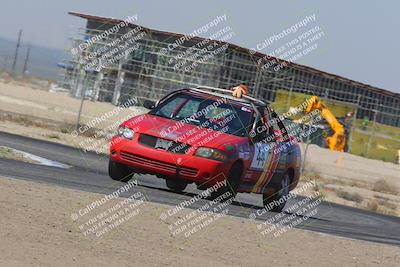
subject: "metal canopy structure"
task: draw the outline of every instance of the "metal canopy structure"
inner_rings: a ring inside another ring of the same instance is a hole
[[[79,46],[97,36],[103,36],[106,31],[123,22],[123,20],[70,12],[70,14],[87,20],[86,27],[78,30],[72,39],[69,48],[77,52],[69,59],[64,60],[63,64],[74,67],[63,70],[62,86],[68,88],[73,96],[80,97],[84,94],[94,101],[108,101],[116,105],[125,101],[132,96],[142,100],[148,99],[156,101],[172,89],[202,86],[227,89],[242,82],[247,85],[252,96],[265,102],[274,101],[277,90],[284,89],[291,93],[296,92],[309,94],[336,101],[344,102],[358,106],[357,114],[358,118],[368,117],[384,124],[400,127],[400,94],[388,91],[309,67],[269,57],[271,61],[280,63],[285,62],[285,67],[277,72],[272,68],[264,69],[257,63],[267,55],[260,53],[251,53],[248,49],[223,41],[215,41],[195,36],[189,38],[184,43],[176,42],[186,35],[152,29],[135,24],[130,24],[126,27],[120,29],[118,33],[108,35],[95,42],[87,48],[81,50]],[[123,55],[117,60],[98,71],[84,67],[82,59],[97,49],[119,40],[130,31],[138,29],[145,34],[131,46],[124,49],[131,52]],[[202,54],[203,47],[210,42],[218,43],[216,47]],[[200,54],[204,57],[210,54],[214,55],[204,60],[196,55]],[[185,66],[191,66],[190,70],[185,70]],[[173,43],[175,49],[169,49]],[[182,63],[182,68],[175,67]]]

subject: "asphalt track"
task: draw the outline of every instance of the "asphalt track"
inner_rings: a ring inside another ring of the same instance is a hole
[[[0,146],[5,146],[24,151],[42,157],[73,166],[72,168],[66,169],[44,166],[0,158],[0,175],[8,177],[76,189],[84,191],[109,194],[124,184],[110,179],[107,172],[108,164],[108,156],[94,153],[85,153],[78,149],[58,144],[6,133],[0,131]],[[298,228],[350,238],[400,246],[400,218],[380,214],[326,202],[318,204],[318,213],[295,227]],[[175,193],[167,189],[163,180],[150,175],[138,175],[139,185],[122,197],[129,197],[135,190],[143,193],[148,201],[175,206],[183,201],[188,200],[200,192],[194,186],[190,186],[181,194]],[[238,194],[235,200],[229,207],[229,215],[239,217],[247,218],[262,208],[261,196],[252,194]],[[264,221],[270,219],[278,214],[272,212],[268,212],[260,216],[255,220]],[[286,209],[299,202],[302,198],[298,197],[288,201]],[[190,207],[194,209],[199,208],[209,200],[200,200]],[[287,211],[285,216],[291,216]],[[255,226],[254,230],[258,231]]]

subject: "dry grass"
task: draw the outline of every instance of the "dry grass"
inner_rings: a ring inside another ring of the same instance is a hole
[[[0,157],[4,158],[8,158],[10,159],[14,157],[15,157],[15,153],[9,148],[0,146]]]
[[[396,210],[397,209],[397,205],[393,204],[395,203],[390,202],[390,200],[386,199],[381,199],[378,201],[379,205],[380,205],[392,210]]]
[[[369,210],[376,212],[377,211],[379,206],[376,200],[370,200],[372,201],[368,201],[366,208]]]
[[[28,115],[12,113],[13,112],[2,112],[0,115],[0,121],[8,121],[17,123],[26,126],[31,126],[45,129],[50,130],[58,131],[58,132],[67,134],[72,133],[75,129],[76,125],[64,121],[62,122],[46,119],[41,118]],[[81,127],[86,129],[88,129],[79,135],[94,138],[105,138],[105,133],[101,130],[93,127],[89,127],[84,124],[80,124]],[[49,138],[54,139],[59,139],[59,136],[49,136]]]
[[[396,195],[400,194],[398,188],[394,185],[382,179],[381,179],[376,182],[375,183],[372,189],[372,190],[378,192],[391,194]]]
[[[365,208],[371,211],[389,215],[398,216],[397,211],[397,205],[388,199],[380,196],[374,195],[374,199],[369,200],[367,203]]]
[[[323,186],[319,181],[315,181],[315,184],[313,188],[314,191],[319,193],[318,198],[322,199],[323,201],[326,197],[326,193]]]
[[[312,180],[322,182],[323,178],[319,173],[312,171],[305,171],[304,173],[303,171],[302,177],[301,179],[305,181],[314,181]]]
[[[60,126],[60,132],[63,133],[68,134],[66,133],[70,133],[74,130],[71,129],[73,129],[70,125],[64,124]]]
[[[60,139],[59,135],[55,134],[46,134],[45,136],[52,139]]]
[[[10,148],[6,147],[0,146],[0,158],[3,158],[8,159],[21,161],[30,163],[34,163],[36,162],[28,158],[24,157],[24,155]]]
[[[358,203],[361,203],[363,200],[362,196],[360,194],[356,193],[352,193],[340,190],[339,190],[335,193],[341,198]]]

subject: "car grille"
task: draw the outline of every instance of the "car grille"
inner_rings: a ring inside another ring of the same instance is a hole
[[[198,172],[198,169],[183,167],[179,166],[169,163],[164,162],[133,154],[125,151],[121,151],[120,154],[121,158],[136,164],[144,166],[144,167],[147,166],[167,171],[174,174],[179,175],[191,177],[196,177]]]
[[[186,154],[190,147],[191,146],[183,143],[182,143],[161,138],[156,137],[151,135],[141,134],[140,133],[139,139],[139,143],[154,148],[156,148],[157,140],[160,139],[171,143],[171,145],[167,148],[169,149],[163,149],[165,150],[174,153],[182,154]]]

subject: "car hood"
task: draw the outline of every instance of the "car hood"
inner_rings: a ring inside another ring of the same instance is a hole
[[[221,148],[225,144],[233,144],[241,142],[246,138],[244,137],[240,137],[207,128],[204,128],[196,125],[161,117],[148,114],[143,114],[126,121],[123,125],[133,129],[137,132],[175,141],[188,144],[192,146],[203,146],[215,148]]]

